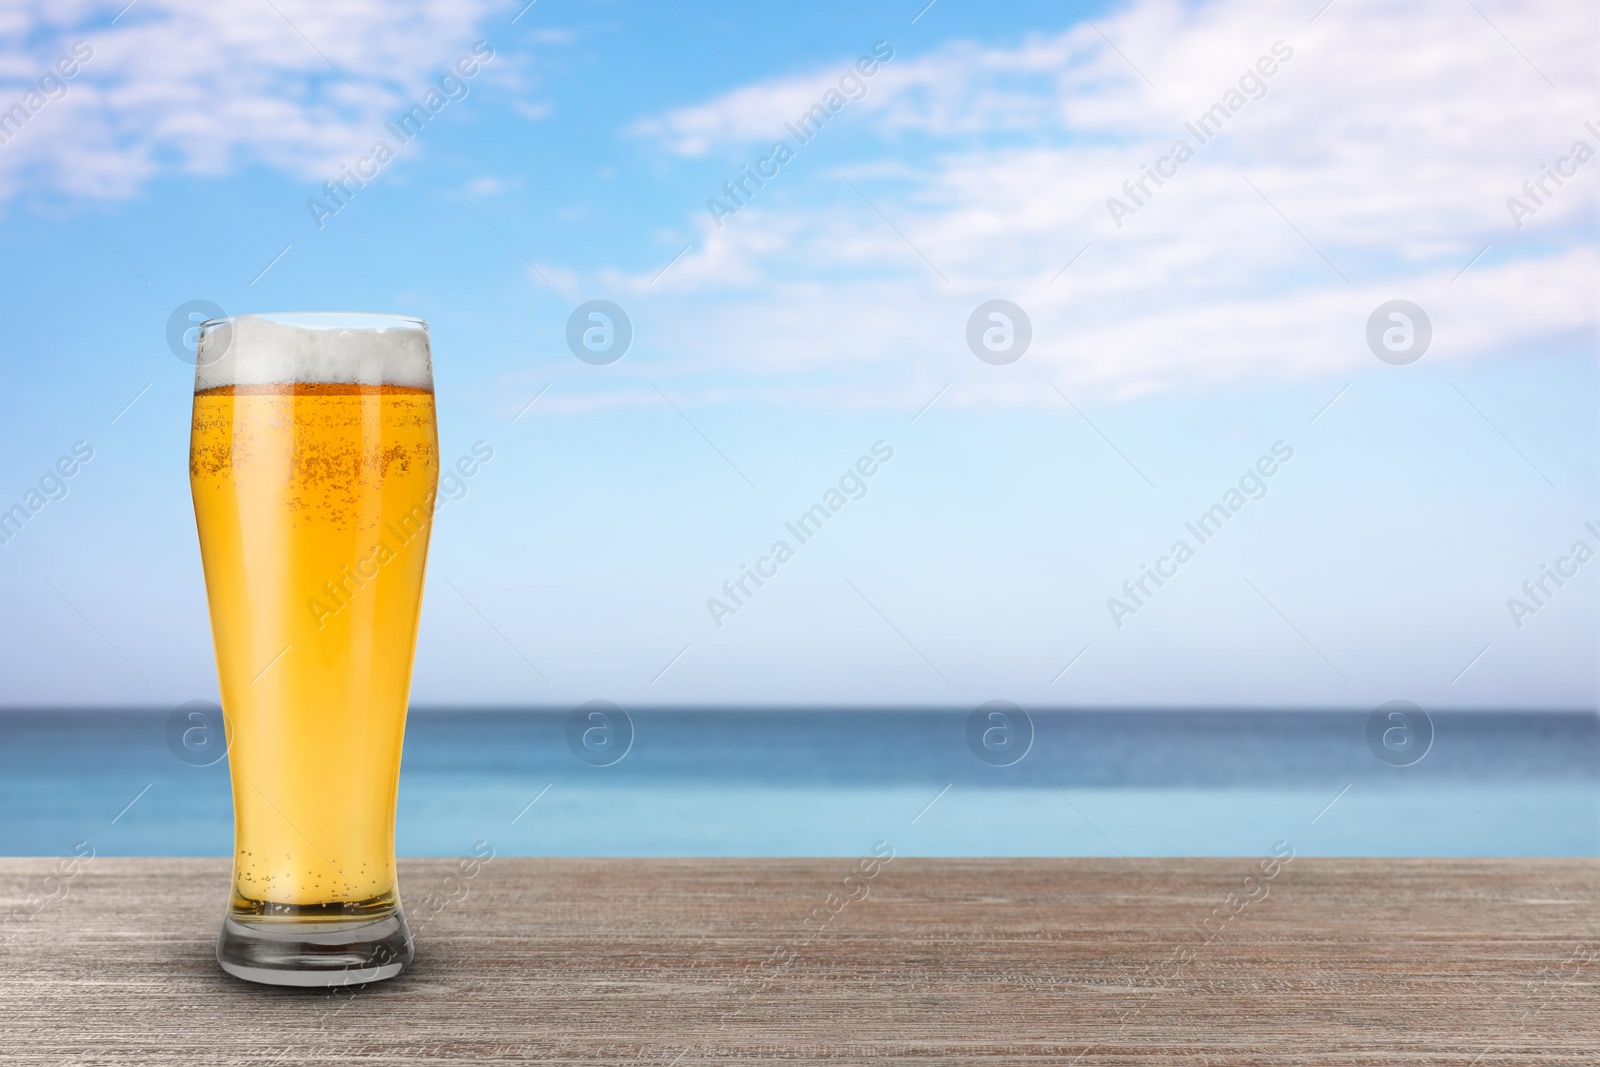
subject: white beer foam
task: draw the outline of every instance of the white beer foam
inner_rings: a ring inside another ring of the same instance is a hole
[[[257,314],[237,316],[202,331],[197,350],[195,391],[227,386],[303,383],[390,385],[432,388],[432,374],[427,324],[401,316],[331,312],[327,313]]]

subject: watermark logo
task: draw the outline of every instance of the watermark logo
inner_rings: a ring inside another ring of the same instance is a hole
[[[1420,306],[1408,300],[1396,299],[1380,304],[1370,315],[1366,328],[1366,337],[1369,348],[1377,358],[1386,363],[1397,366],[1409,365],[1421,359],[1431,345],[1432,333],[1431,320]]]
[[[1415,703],[1405,700],[1391,700],[1379,706],[1368,718],[1366,732],[1368,747],[1381,762],[1396,767],[1411,766],[1421,761],[1429,752],[1434,738],[1434,728],[1430,716]]]
[[[602,366],[617,362],[625,355],[633,340],[633,329],[630,318],[620,306],[608,300],[598,299],[587,301],[575,308],[568,320],[566,328],[566,339],[568,347],[577,358],[591,365]]]
[[[181,705],[172,712],[166,724],[166,739],[168,747],[181,762],[194,767],[209,767],[219,762],[227,755],[228,737],[223,710],[214,702],[203,700],[192,700]]]
[[[975,710],[968,719],[966,734],[968,747],[976,758],[990,766],[1003,767],[1014,765],[1023,759],[1031,749],[1034,738],[1034,726],[1028,713],[1014,703],[1004,700],[993,700],[985,703]]]
[[[630,716],[616,704],[605,700],[591,700],[581,705],[570,714],[566,726],[566,737],[569,748],[578,759],[591,766],[604,767],[613,765],[621,761],[631,749],[634,737],[634,728]]]
[[[205,322],[212,320],[226,320],[228,316],[224,309],[209,300],[195,299],[184,302],[173,309],[166,324],[165,336],[169,349],[175,357],[187,364],[196,365],[199,360],[199,328]],[[231,343],[231,323],[225,322],[207,336],[206,355],[200,366],[209,366],[225,354]]]
[[[1008,300],[996,299],[980,304],[969,317],[966,328],[966,336],[968,347],[978,359],[990,364],[1000,366],[1012,364],[1021,359],[1030,346],[1032,338],[1031,320],[1020,306]]]

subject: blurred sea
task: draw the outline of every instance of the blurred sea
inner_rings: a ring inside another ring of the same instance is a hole
[[[935,856],[1168,856],[1261,855],[1282,839],[1302,855],[1592,856],[1600,852],[1600,729],[1589,713],[1448,713],[1432,715],[1432,741],[1416,763],[1397,767],[1422,752],[1425,726],[1384,758],[1367,712],[1036,711],[997,734],[970,710],[652,710],[598,719],[570,711],[458,710],[414,708],[408,723],[398,808],[397,848],[402,855],[460,855],[486,840],[502,855],[861,855],[883,839],[900,854]],[[0,854],[65,855],[85,839],[102,855],[228,855],[232,849],[231,803],[225,754],[179,741],[187,721],[166,710],[0,710]]]

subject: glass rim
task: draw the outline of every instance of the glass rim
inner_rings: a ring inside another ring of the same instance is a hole
[[[426,333],[430,330],[426,320],[415,316],[387,313],[344,311],[304,311],[300,312],[263,312],[224,316],[207,320],[198,325],[201,332],[227,325],[231,325],[242,319],[254,319],[273,324],[308,329],[370,329],[419,328]]]

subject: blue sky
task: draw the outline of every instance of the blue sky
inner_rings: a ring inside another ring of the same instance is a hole
[[[418,314],[431,322],[445,457],[486,442],[495,455],[438,516],[413,697],[427,703],[799,704],[804,703],[1251,706],[1593,707],[1596,697],[1597,561],[1514,620],[1507,602],[1581,540],[1600,550],[1595,425],[1596,163],[1573,156],[1577,141],[1600,150],[1593,12],[1557,3],[1246,2],[980,5],[954,0],[764,9],[713,3],[278,3],[233,10],[188,0],[38,4],[0,14],[0,104],[40,105],[0,148],[1,504],[17,503],[80,440],[95,454],[0,552],[0,703],[174,705],[216,693],[186,470],[190,369],[166,348],[172,310],[200,298],[232,312],[347,309]],[[624,307],[635,337],[621,361],[595,367],[567,349],[567,317],[591,298]],[[996,298],[1024,308],[1034,339],[1016,362],[993,366],[968,349],[968,316]],[[1415,363],[1380,362],[1365,336],[1375,309],[1399,298],[1425,310],[1433,340]],[[894,454],[804,546],[784,531],[881,440]],[[1206,544],[1185,530],[1280,441],[1294,453]],[[407,145],[385,131],[479,43],[493,52]],[[383,137],[398,152],[320,228],[308,203]],[[783,537],[796,553],[730,617],[706,606]],[[794,154],[731,215],[707,207],[781,138]],[[1182,538],[1195,553],[1126,615],[1107,605]],[[842,86],[838,108],[804,145],[785,127]],[[90,54],[69,78],[40,84],[80,40]],[[1187,127],[1220,103],[1225,117],[1204,143]]]

